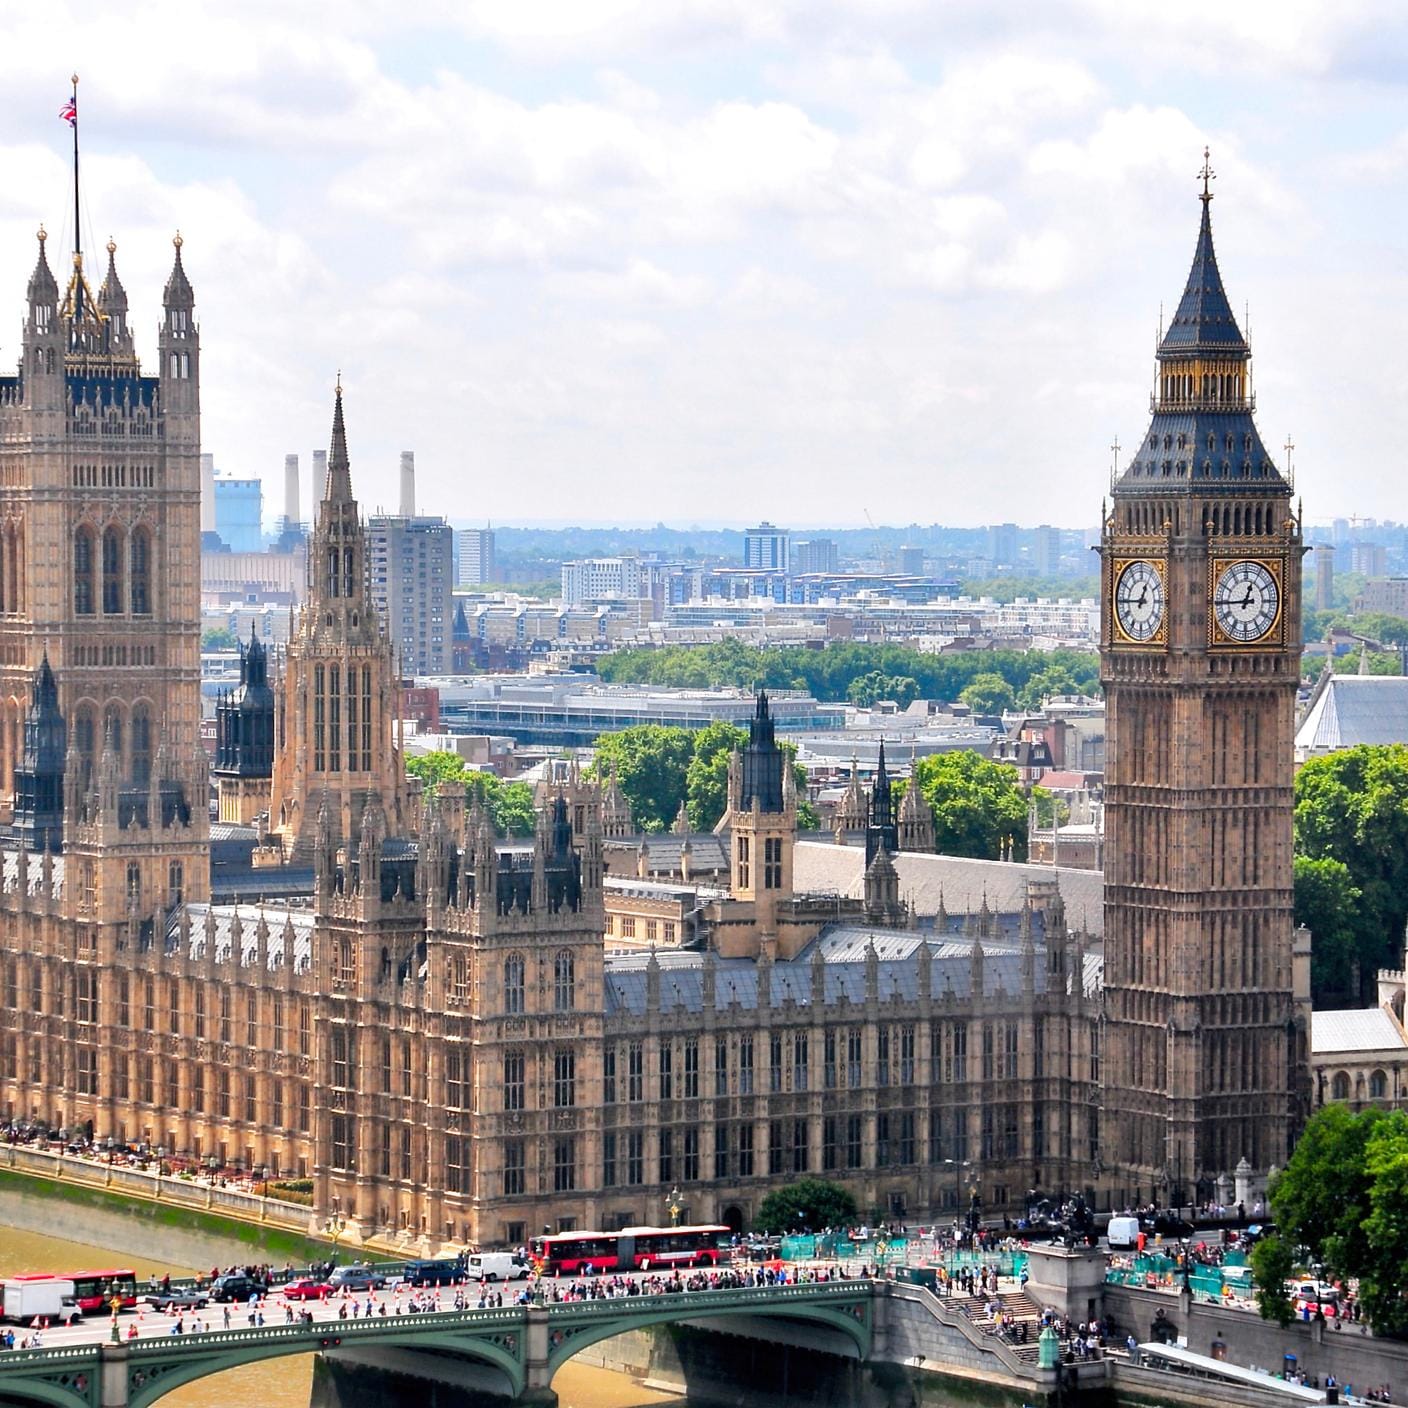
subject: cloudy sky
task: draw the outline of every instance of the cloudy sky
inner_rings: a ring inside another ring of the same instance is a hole
[[[1212,146],[1218,255],[1235,306],[1250,305],[1260,423],[1269,446],[1291,437],[1308,518],[1358,514],[1404,520],[1408,362],[1405,215],[1408,210],[1408,9],[1392,0],[1185,0],[1176,6],[1110,0],[456,0],[327,0],[87,4],[0,0],[0,267],[11,312],[0,320],[0,362],[14,358],[37,223],[71,241],[67,130],[57,116],[72,68],[81,74],[85,244],[115,240],[143,352],[151,356],[172,232],[179,226],[202,320],[204,438],[222,470],[261,474],[276,497],[286,450],[310,451],[326,443],[333,375],[343,373],[355,483],[365,506],[394,505],[397,451],[416,449],[422,509],[469,521],[864,523],[1095,522],[1115,439],[1133,445],[1145,427],[1159,309],[1177,302],[1193,250],[1202,146]]]

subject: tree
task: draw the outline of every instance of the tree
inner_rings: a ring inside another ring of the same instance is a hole
[[[235,650],[237,644],[236,636],[227,628],[213,628],[203,632],[201,639],[201,650],[208,651]]]
[[[828,1228],[844,1228],[853,1225],[857,1215],[857,1203],[848,1190],[841,1185],[828,1180],[806,1177],[774,1190],[762,1200],[754,1225],[756,1231],[774,1235],[796,1232],[819,1233]]]
[[[1047,698],[1060,695],[1074,695],[1083,692],[1071,671],[1065,665],[1052,665],[1032,676],[1017,694],[1017,702],[1023,709],[1038,710]]]
[[[879,670],[873,670],[854,679],[847,688],[846,695],[848,702],[860,708],[869,708],[883,700],[892,702],[905,709],[919,697],[920,688],[918,682],[909,675],[897,676],[887,675]]]
[[[1359,1001],[1371,1001],[1370,986],[1379,967],[1401,967],[1400,942],[1408,915],[1408,744],[1359,746],[1305,762],[1295,778],[1295,846],[1297,854],[1313,859],[1332,859],[1341,862],[1360,897],[1357,920],[1354,924],[1354,948],[1359,970]]]
[[[998,715],[1015,707],[1016,695],[1012,685],[1000,675],[995,673],[984,673],[976,676],[959,694],[959,702],[966,704],[973,714],[985,716]]]
[[[409,757],[406,763],[407,774],[421,779],[428,795],[462,786],[467,806],[477,797],[488,813],[495,831],[500,835],[531,836],[535,830],[536,812],[532,787],[525,783],[504,781],[492,773],[468,769],[460,755],[449,751],[435,751]]]
[[[1330,857],[1314,858],[1297,854],[1294,859],[1294,914],[1296,925],[1304,925],[1312,933],[1311,988],[1313,1004],[1318,1007],[1348,1006],[1358,1001],[1361,988],[1359,953],[1361,892],[1354,883],[1349,868],[1342,861]]]
[[[1364,1256],[1357,1269],[1362,1304],[1377,1335],[1408,1336],[1408,1301],[1405,1297],[1403,1270],[1408,1263],[1408,1120],[1400,1110],[1375,1123],[1365,1151],[1370,1178],[1369,1215],[1364,1226]]]
[[[1305,1246],[1314,1260],[1321,1262],[1336,1276],[1358,1275],[1367,1253],[1366,1224],[1370,1211],[1371,1177],[1366,1153],[1377,1123],[1389,1117],[1377,1108],[1354,1113],[1344,1106],[1331,1104],[1319,1110],[1307,1124],[1284,1170],[1274,1179],[1268,1195],[1279,1235],[1291,1246]]]
[[[434,793],[447,784],[464,782],[468,775],[464,760],[456,753],[445,749],[408,756],[405,764],[407,775],[421,780],[427,793]]]
[[[695,748],[690,730],[651,724],[633,726],[598,737],[592,772],[601,779],[613,768],[619,784],[630,804],[635,824],[643,832],[662,832],[673,822],[681,799],[686,795],[688,768]]]
[[[1276,1233],[1264,1237],[1253,1247],[1251,1259],[1258,1309],[1263,1318],[1275,1321],[1283,1327],[1288,1326],[1294,1318],[1294,1307],[1287,1289],[1287,1283],[1293,1275],[1296,1268],[1290,1248]]]
[[[937,849],[940,853],[998,860],[1005,841],[1012,840],[1017,858],[1025,859],[1027,831],[1027,801],[1018,785],[1016,768],[993,762],[968,749],[919,759],[913,771],[915,781],[934,814]]]
[[[1045,828],[1064,826],[1070,820],[1070,807],[1062,800],[1046,789],[1035,785],[1031,792],[1031,799],[1035,803],[1036,819],[1038,825]]]
[[[727,805],[727,781],[729,761],[733,750],[744,747],[748,740],[747,730],[725,722],[714,722],[692,735],[693,750],[686,773],[686,797],[690,826],[697,831],[710,831],[722,816]]]

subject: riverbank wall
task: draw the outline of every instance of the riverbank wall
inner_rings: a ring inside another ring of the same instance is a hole
[[[150,1200],[141,1200],[93,1187],[0,1168],[0,1221],[37,1233],[84,1242],[129,1256],[138,1248],[145,1259],[205,1271],[212,1267],[255,1262],[306,1264],[310,1261],[334,1254],[334,1245],[279,1228],[223,1217],[216,1213]]]

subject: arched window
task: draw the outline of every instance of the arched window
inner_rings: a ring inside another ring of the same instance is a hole
[[[72,725],[74,746],[86,771],[91,771],[94,760],[95,734],[95,721],[91,706],[81,706],[77,712]]]
[[[144,785],[150,780],[152,757],[150,709],[144,703],[134,707],[131,724],[131,776],[134,781]]]
[[[80,527],[75,534],[73,552],[74,613],[78,615],[94,614],[94,542],[92,533],[89,529]]]
[[[122,610],[122,567],[123,549],[122,536],[116,525],[110,525],[104,531],[102,541],[102,597],[104,614],[119,614]]]
[[[5,602],[5,610],[12,612],[24,611],[25,580],[24,567],[24,531],[22,521],[10,525],[6,543],[6,562],[7,582]]]
[[[574,960],[571,952],[563,951],[556,955],[554,965],[554,1005],[557,1012],[565,1012],[573,1010],[575,1005],[575,989]]]
[[[1349,1099],[1350,1083],[1348,1075],[1342,1071],[1336,1073],[1332,1081],[1332,1098],[1337,1101],[1345,1101]]]
[[[521,954],[515,953],[508,956],[504,964],[504,1010],[507,1015],[523,1015],[525,1000],[525,961]]]
[[[1378,1100],[1386,1098],[1387,1094],[1387,1078],[1385,1072],[1381,1070],[1376,1070],[1370,1074],[1369,1083],[1369,1092],[1370,1098]]]
[[[131,612],[135,615],[147,615],[151,613],[150,570],[151,544],[149,531],[140,525],[132,534],[129,553],[130,571],[129,587]]]
[[[115,755],[120,760],[123,754],[123,721],[119,707],[115,704],[109,706],[105,714],[104,725],[104,750],[110,745]]]

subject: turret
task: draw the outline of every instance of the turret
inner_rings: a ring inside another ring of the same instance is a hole
[[[30,706],[24,722],[23,754],[15,773],[15,834],[24,844],[39,852],[58,852],[62,848],[67,738],[64,720],[60,712],[58,690],[46,651],[33,680]]]
[[[899,849],[897,830],[894,817],[893,797],[885,761],[884,740],[880,743],[876,774],[872,789],[866,835],[866,861],[868,868],[881,849],[891,854]]]
[[[116,242],[109,238],[107,250],[109,256],[106,274],[98,295],[98,306],[106,324],[108,349],[113,352],[128,354],[133,353],[133,343],[128,320],[128,299],[115,267]]]
[[[194,293],[182,263],[183,240],[178,231],[173,240],[175,251],[173,266],[163,292],[163,319],[158,340],[164,405],[168,414],[198,416],[199,346],[199,331],[194,319]],[[199,443],[197,423],[195,445]],[[197,480],[193,478],[190,487],[195,487]]]
[[[41,225],[38,234],[38,258],[26,291],[27,313],[23,331],[21,368],[26,400],[33,407],[53,411],[62,411],[64,380],[64,353],[62,329],[58,313],[58,287],[46,257],[46,233]],[[53,433],[60,433],[60,427],[56,425]]]

